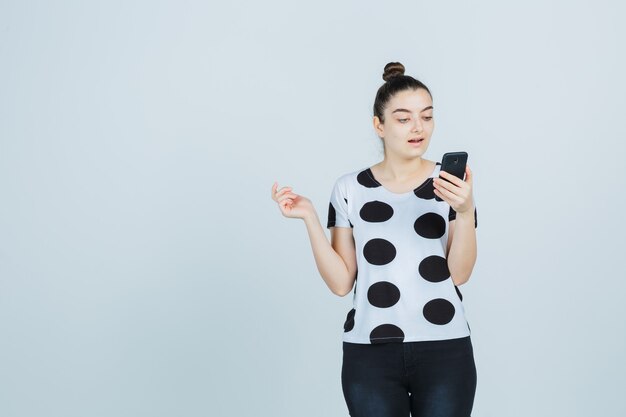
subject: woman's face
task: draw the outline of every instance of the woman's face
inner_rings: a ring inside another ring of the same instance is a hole
[[[389,101],[384,111],[385,122],[381,124],[378,117],[374,116],[374,127],[379,137],[384,140],[386,153],[391,152],[409,158],[423,155],[428,147],[434,127],[432,100],[428,92],[422,88],[415,90],[406,90],[396,93]],[[414,138],[421,138],[425,139],[418,145],[409,141]]]

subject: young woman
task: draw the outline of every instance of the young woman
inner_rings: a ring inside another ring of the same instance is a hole
[[[311,201],[287,187],[272,186],[272,195],[284,216],[303,219],[306,225],[318,270],[332,292],[343,297],[354,288],[353,305],[345,320],[343,338],[342,390],[350,415],[356,417],[469,417],[473,406],[477,377],[469,328],[458,287],[469,280],[476,258],[476,239],[477,215],[472,193],[473,176],[467,164],[464,181],[440,169],[440,163],[422,158],[428,147],[434,128],[432,97],[428,88],[418,80],[404,74],[404,66],[398,62],[385,65],[382,84],[375,97],[373,125],[384,146],[384,160],[370,167],[363,167],[340,176],[334,184],[328,209],[327,227],[331,232],[331,243],[327,238]]]

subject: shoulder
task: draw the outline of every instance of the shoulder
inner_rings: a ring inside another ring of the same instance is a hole
[[[361,167],[361,168],[344,173],[338,176],[335,182],[341,186],[346,187],[354,186],[359,182],[359,177],[367,174],[368,167]]]
[[[341,175],[339,178],[350,179],[356,178],[360,173],[366,172],[369,168],[368,166],[364,166],[357,169],[348,172]]]

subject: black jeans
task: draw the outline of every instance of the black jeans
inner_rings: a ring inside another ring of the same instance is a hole
[[[343,361],[341,375],[343,394],[351,417],[408,417],[410,412],[411,417],[469,417],[472,410],[477,381],[477,377],[470,335],[462,338],[444,340],[370,344],[362,344],[343,342]]]

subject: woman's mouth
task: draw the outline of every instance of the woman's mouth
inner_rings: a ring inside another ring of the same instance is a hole
[[[424,140],[425,139],[412,139],[408,142],[415,146],[419,146]]]

